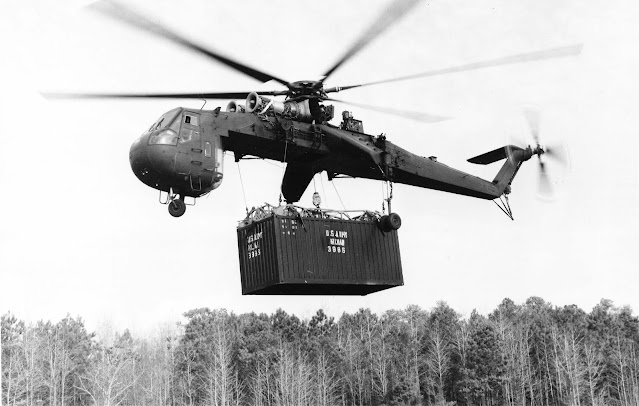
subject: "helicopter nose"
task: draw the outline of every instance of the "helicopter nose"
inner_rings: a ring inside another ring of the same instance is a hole
[[[143,135],[134,142],[131,147],[129,157],[131,168],[139,180],[151,187],[160,190],[169,190],[170,184],[173,177],[174,156],[175,154],[174,145],[159,145],[149,138],[158,135],[154,133],[148,133]]]
[[[145,184],[153,188],[161,190],[168,190],[168,186],[164,185],[166,179],[170,174],[169,166],[165,154],[163,154],[162,147],[153,146],[149,146],[149,137],[154,134],[145,134],[136,140],[131,147],[129,157],[131,168],[138,179]]]
[[[148,184],[148,180],[147,178],[152,169],[151,162],[148,155],[146,146],[148,141],[148,134],[144,134],[133,143],[130,149],[129,159],[131,167],[135,175],[143,182]]]

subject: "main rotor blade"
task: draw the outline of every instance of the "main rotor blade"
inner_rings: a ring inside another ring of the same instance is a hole
[[[90,6],[93,9],[114,19],[155,35],[162,37],[177,44],[216,60],[234,69],[258,80],[262,82],[266,82],[270,80],[274,80],[288,87],[290,86],[289,82],[236,61],[224,56],[220,53],[196,44],[182,37],[165,27],[148,19],[147,18],[116,2],[107,0],[102,0]]]
[[[507,65],[538,61],[549,59],[573,56],[579,55],[583,47],[583,43],[573,45],[546,49],[538,51],[514,55],[447,68],[434,70],[404,76],[361,84],[327,89],[333,91],[337,91],[366,86],[407,80],[453,73],[469,71]]]
[[[59,99],[122,99],[133,98],[178,99],[245,99],[250,92],[216,92],[214,93],[42,93],[46,98]],[[266,92],[259,92],[260,95],[284,95],[288,93],[287,91],[270,91]]]
[[[325,72],[322,82],[343,64],[347,61],[388,28],[414,7],[420,0],[395,0],[386,7],[382,13],[368,29],[362,33],[358,39],[354,43],[334,65]]]
[[[368,105],[368,104],[355,103],[331,98],[328,98],[324,100],[332,101],[344,104],[379,112],[411,119],[418,121],[429,123],[444,121],[450,119],[449,117],[434,115],[426,113],[403,110],[391,109],[391,108]]]

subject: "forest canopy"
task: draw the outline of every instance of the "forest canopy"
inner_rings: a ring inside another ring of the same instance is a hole
[[[524,405],[639,405],[639,320],[628,307],[615,307],[611,301],[603,300],[588,313],[574,305],[558,307],[533,296],[521,305],[505,298],[488,316],[474,312],[466,319],[442,301],[429,311],[416,306],[375,314],[366,308],[334,319],[320,309],[309,319],[301,319],[280,309],[273,314],[255,313],[234,314],[222,309],[194,309],[184,313],[185,321],[162,329],[152,337],[134,337],[128,330],[98,335],[87,330],[82,319],[68,316],[56,323],[41,321],[31,325],[8,313],[1,317],[2,360],[1,404],[11,406],[152,405],[156,406],[243,405]]]

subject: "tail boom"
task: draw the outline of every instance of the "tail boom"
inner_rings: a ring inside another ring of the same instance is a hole
[[[496,176],[492,183],[495,184],[500,192],[498,197],[505,193],[510,194],[510,186],[523,162],[531,158],[534,153],[530,147],[523,149],[512,145],[508,145],[469,159],[468,162],[485,165],[505,159],[507,159]]]

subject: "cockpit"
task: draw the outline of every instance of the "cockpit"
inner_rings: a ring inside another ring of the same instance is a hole
[[[148,145],[172,145],[177,146],[179,137],[178,135],[180,128],[180,121],[178,118],[182,109],[180,108],[176,108],[169,111],[163,115],[149,128],[147,132],[152,134],[149,138]]]
[[[148,132],[156,131],[170,126],[174,124],[179,128],[179,122],[175,120],[181,111],[182,109],[178,107],[165,113],[149,128]]]

